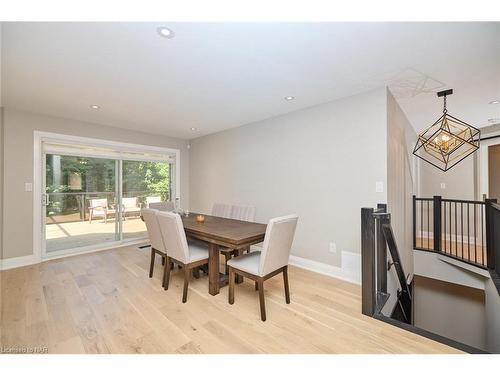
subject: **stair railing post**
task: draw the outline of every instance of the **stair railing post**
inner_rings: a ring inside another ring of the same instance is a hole
[[[413,231],[413,249],[417,248],[416,247],[417,242],[416,239],[416,195],[413,195],[412,200],[413,214],[412,212],[413,221],[412,225]]]
[[[491,269],[495,268],[495,248],[496,244],[494,243],[493,222],[493,214],[492,209],[493,211],[492,203],[497,203],[497,199],[485,199],[485,210],[486,232],[486,242],[487,264],[487,268]]]
[[[383,218],[385,217],[380,216],[375,219],[376,247],[376,295],[378,292],[387,293],[387,250],[386,241],[383,232],[382,228],[382,224],[388,220]],[[387,213],[387,204],[377,204],[377,212],[380,214]]]
[[[373,208],[361,208],[361,241],[362,283],[362,312],[364,315],[373,316],[375,311],[375,303],[376,305],[375,292],[375,240],[375,220],[373,215],[374,211]]]
[[[433,243],[434,251],[439,252],[441,251],[441,239],[442,227],[441,216],[442,196],[434,196],[433,199]]]

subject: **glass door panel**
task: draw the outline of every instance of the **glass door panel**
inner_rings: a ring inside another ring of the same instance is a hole
[[[170,164],[166,162],[138,161],[127,160],[122,160],[122,196],[121,200],[122,216],[122,238],[127,240],[147,237],[147,231],[144,223],[140,218],[140,209],[144,207],[148,207],[150,203],[156,202],[171,201],[171,190],[170,177],[171,171]]]
[[[120,240],[117,217],[117,202],[118,194],[117,190],[118,160],[53,154],[45,154],[45,184],[44,188],[45,196],[44,226],[45,248],[47,253],[96,245]]]

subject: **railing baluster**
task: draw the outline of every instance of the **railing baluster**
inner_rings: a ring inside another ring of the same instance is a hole
[[[452,235],[453,229],[453,225],[452,206],[452,202],[448,202],[449,206],[449,217],[450,221],[449,234],[449,240],[450,250],[450,254],[453,254],[453,244],[452,239],[453,239]]]
[[[476,262],[477,242],[476,223],[476,205],[474,202],[474,262]]]
[[[427,246],[430,250],[430,225],[429,227],[430,219],[430,207],[429,200],[427,200]]]
[[[467,243],[468,247],[467,258],[469,261],[470,257],[470,205],[468,202],[467,207]]]
[[[420,215],[421,223],[420,230],[421,234],[420,239],[422,248],[424,248],[424,244],[423,225],[423,201],[420,201]]]
[[[464,230],[463,221],[463,202],[461,202],[461,251],[463,258],[464,256],[464,243],[463,228]]]
[[[481,209],[481,224],[480,228],[481,232],[481,264],[484,265],[485,256],[484,255],[484,234],[483,227],[484,229],[483,216],[484,212],[483,207],[483,205],[480,205]]]
[[[443,214],[444,222],[443,229],[443,233],[444,247],[443,252],[446,253],[447,249],[446,232],[447,221],[446,218],[447,218],[446,211],[446,202],[443,202]]]
[[[454,207],[455,225],[455,252],[458,257],[458,247],[457,231],[458,233],[457,226],[457,203],[456,201]]]

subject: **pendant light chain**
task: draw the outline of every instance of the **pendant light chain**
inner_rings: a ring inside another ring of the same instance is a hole
[[[447,112],[447,95],[444,95],[444,106],[443,113],[446,114]]]

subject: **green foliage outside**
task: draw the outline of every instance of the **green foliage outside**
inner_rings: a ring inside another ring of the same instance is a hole
[[[70,156],[47,155],[46,162],[46,193],[72,193],[70,194],[49,194],[49,204],[46,211],[49,216],[54,215],[75,213],[84,211],[88,205],[88,198],[107,198],[110,205],[115,201],[116,171],[117,166],[115,160]],[[170,199],[170,165],[166,163],[137,161],[123,161],[123,197],[138,197],[141,204],[145,203],[145,198],[149,196],[160,196],[162,201]],[[91,193],[89,194],[73,194],[75,193]]]

